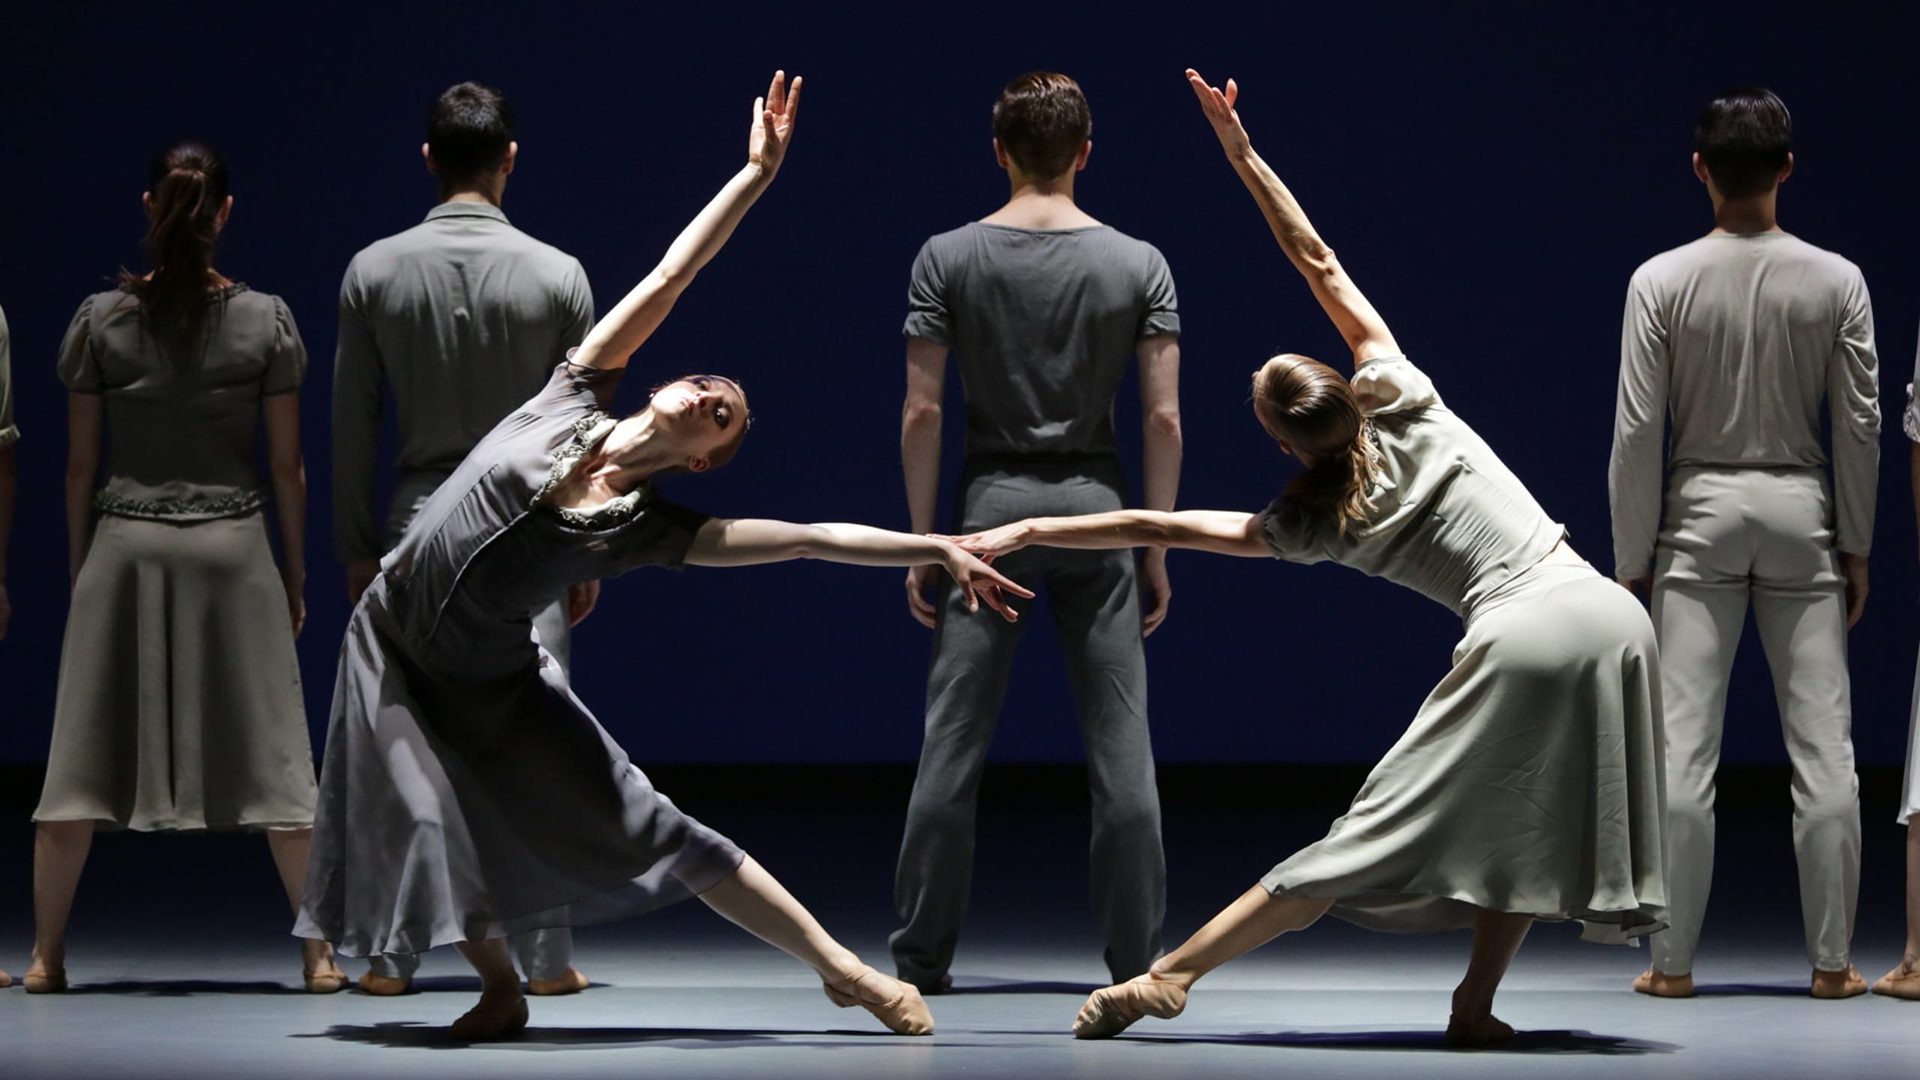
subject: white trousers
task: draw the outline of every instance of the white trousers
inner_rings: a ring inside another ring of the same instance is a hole
[[[1859,881],[1861,830],[1853,749],[1843,583],[1832,548],[1831,505],[1822,471],[1682,469],[1671,475],[1656,558],[1652,612],[1660,649],[1668,760],[1668,874],[1670,929],[1652,938],[1653,967],[1669,975],[1690,974],[1713,876],[1715,785],[1731,666],[1750,603],[1770,670],[1792,772],[1793,832],[1808,961],[1819,971],[1844,971],[1849,965]]]

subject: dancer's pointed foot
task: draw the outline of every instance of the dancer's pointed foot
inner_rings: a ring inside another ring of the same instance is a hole
[[[528,993],[538,996],[551,996],[573,994],[587,989],[590,985],[589,979],[575,968],[569,966],[561,975],[551,978],[529,978],[527,982]]]
[[[328,942],[308,939],[302,943],[303,981],[307,992],[317,994],[331,994],[344,990],[348,984],[347,975],[336,965],[332,945]]]
[[[1920,965],[1904,962],[1875,982],[1871,987],[1872,993],[1901,999],[1920,1001]]]
[[[913,986],[883,974],[868,966],[863,966],[834,982],[823,981],[824,992],[835,1005],[842,1008],[862,1006],[895,1033],[916,1036],[933,1034],[933,1019],[920,991]]]
[[[1170,1019],[1183,1013],[1187,999],[1187,989],[1184,983],[1159,976],[1150,971],[1128,981],[1096,991],[1089,997],[1075,1018],[1073,1032],[1076,1038],[1089,1039],[1108,1038],[1118,1034],[1143,1016]]]
[[[375,996],[400,996],[411,992],[412,988],[411,979],[382,975],[368,969],[358,980],[358,987],[364,993]]]
[[[512,990],[484,991],[479,1002],[469,1011],[453,1022],[449,1033],[454,1040],[464,1042],[498,1041],[513,1037],[525,1029],[529,1016],[526,999],[516,986]]]
[[[1633,980],[1632,988],[1635,992],[1661,998],[1691,998],[1696,994],[1691,974],[1669,975],[1651,967]]]
[[[1837,1000],[1854,997],[1867,993],[1868,987],[1863,977],[1856,968],[1850,966],[1842,972],[1830,972],[1815,969],[1812,976],[1811,993],[1812,998],[1826,1000]]]
[[[1463,1049],[1483,1048],[1507,1042],[1514,1038],[1515,1032],[1512,1027],[1490,1014],[1470,1019],[1457,1014],[1450,1017],[1444,1040],[1446,1045],[1452,1048]]]

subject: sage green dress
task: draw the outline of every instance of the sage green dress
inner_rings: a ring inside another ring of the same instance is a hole
[[[1574,557],[1550,556],[1565,534],[1484,441],[1440,400],[1430,379],[1403,356],[1368,360],[1353,378],[1379,458],[1368,521],[1340,536],[1328,521],[1279,499],[1261,517],[1274,555],[1297,562],[1334,561],[1412,588],[1458,612],[1466,626],[1451,668],[1324,838],[1276,866],[1262,881],[1275,894],[1334,900],[1332,914],[1377,929],[1420,931],[1467,927],[1478,908],[1587,922],[1591,938],[1643,936],[1664,926],[1667,905],[1663,859],[1664,763],[1657,656],[1650,620],[1634,596]],[[1393,642],[1359,640],[1356,668],[1392,662]]]
[[[267,538],[258,463],[263,397],[298,390],[306,367],[305,351],[291,315],[281,299],[236,284],[210,293],[199,342],[184,352],[157,346],[138,298],[124,289],[97,294],[81,305],[62,343],[57,372],[70,391],[104,397],[103,463],[93,538],[74,590],[63,645],[47,777],[34,820],[93,820],[99,827],[156,830],[305,827],[313,821],[317,785],[286,596]]]

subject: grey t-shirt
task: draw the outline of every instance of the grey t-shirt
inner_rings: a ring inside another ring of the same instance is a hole
[[[1631,278],[1623,324],[1616,425],[1609,477],[1617,576],[1637,579],[1651,571],[1667,470],[1684,468],[1821,468],[1829,462],[1821,443],[1821,406],[1824,398],[1831,420],[1835,545],[1842,553],[1869,554],[1873,524],[1881,421],[1871,304],[1862,273],[1849,261],[1781,231],[1754,234],[1710,235],[1648,259]],[[1671,411],[1673,436],[1662,467],[1664,419]]]
[[[577,259],[512,227],[499,207],[463,201],[440,204],[419,225],[368,246],[351,261],[341,285],[333,409],[335,543],[341,561],[378,557],[385,547],[373,508],[383,382],[393,395],[399,438],[396,512],[404,513],[457,467],[476,443],[502,419],[541,388],[568,348],[579,345],[592,325],[593,305],[587,278]]]
[[[0,448],[17,442],[20,434],[14,419],[10,375],[10,335],[3,311],[0,311]]]
[[[1107,226],[1057,230],[1039,230],[974,222],[928,239],[912,266],[904,334],[954,349],[966,392],[966,449],[969,454],[1099,454],[1115,450],[1112,403],[1136,343],[1150,336],[1179,334],[1175,286],[1160,251]]]

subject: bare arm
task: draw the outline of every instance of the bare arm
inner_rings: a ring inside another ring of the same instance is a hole
[[[912,532],[922,534],[932,531],[937,505],[941,450],[942,405],[948,348],[931,341],[908,337],[906,350],[907,384],[902,413],[901,454]],[[905,580],[910,616],[931,629],[936,623],[937,609],[926,597],[926,588],[931,576],[927,567],[917,565],[909,570]]]
[[[1122,510],[1088,515],[1028,519],[969,536],[953,538],[963,549],[990,559],[1030,546],[1082,549],[1112,549],[1145,546],[1191,549],[1244,557],[1272,557],[1257,515],[1242,512],[1201,510],[1174,511]]]
[[[1186,75],[1232,166],[1252,195],[1285,254],[1307,281],[1314,295],[1352,350],[1356,364],[1376,356],[1397,355],[1401,351],[1385,323],[1342,266],[1333,251],[1318,234],[1289,190],[1252,146],[1235,108],[1238,95],[1237,83],[1229,78],[1224,92],[1211,86],[1196,72],[1189,68]]]
[[[70,587],[76,582],[91,542],[94,522],[93,499],[100,452],[104,400],[97,394],[69,392],[69,446],[65,488],[69,546]]]
[[[266,396],[262,402],[269,468],[282,550],[281,574],[286,593],[293,632],[297,637],[304,625],[305,615],[303,591],[306,574],[305,551],[305,531],[307,486],[300,444],[299,393],[289,392]]]
[[[882,566],[943,565],[967,593],[969,611],[982,599],[1010,620],[1016,617],[999,594],[1001,590],[1027,599],[1034,595],[949,541],[939,538],[893,532],[862,525],[837,523],[799,524],[763,519],[713,519],[701,527],[687,553],[687,564],[720,567],[753,565],[809,558],[859,565]]]
[[[741,169],[678,236],[659,264],[588,333],[572,362],[585,366],[617,370],[653,334],[698,272],[720,251],[748,210],[774,178],[783,159],[792,134],[802,82],[796,75],[789,93],[784,72],[777,72],[764,99],[755,99],[747,165]]]
[[[1179,338],[1171,335],[1160,335],[1143,339],[1136,348],[1142,404],[1142,492],[1145,510],[1171,511],[1176,503],[1183,455],[1183,443],[1178,390],[1180,354]],[[1172,592],[1164,548],[1150,548],[1142,559],[1142,570],[1152,607],[1143,616],[1143,634],[1151,634],[1167,618]]]

